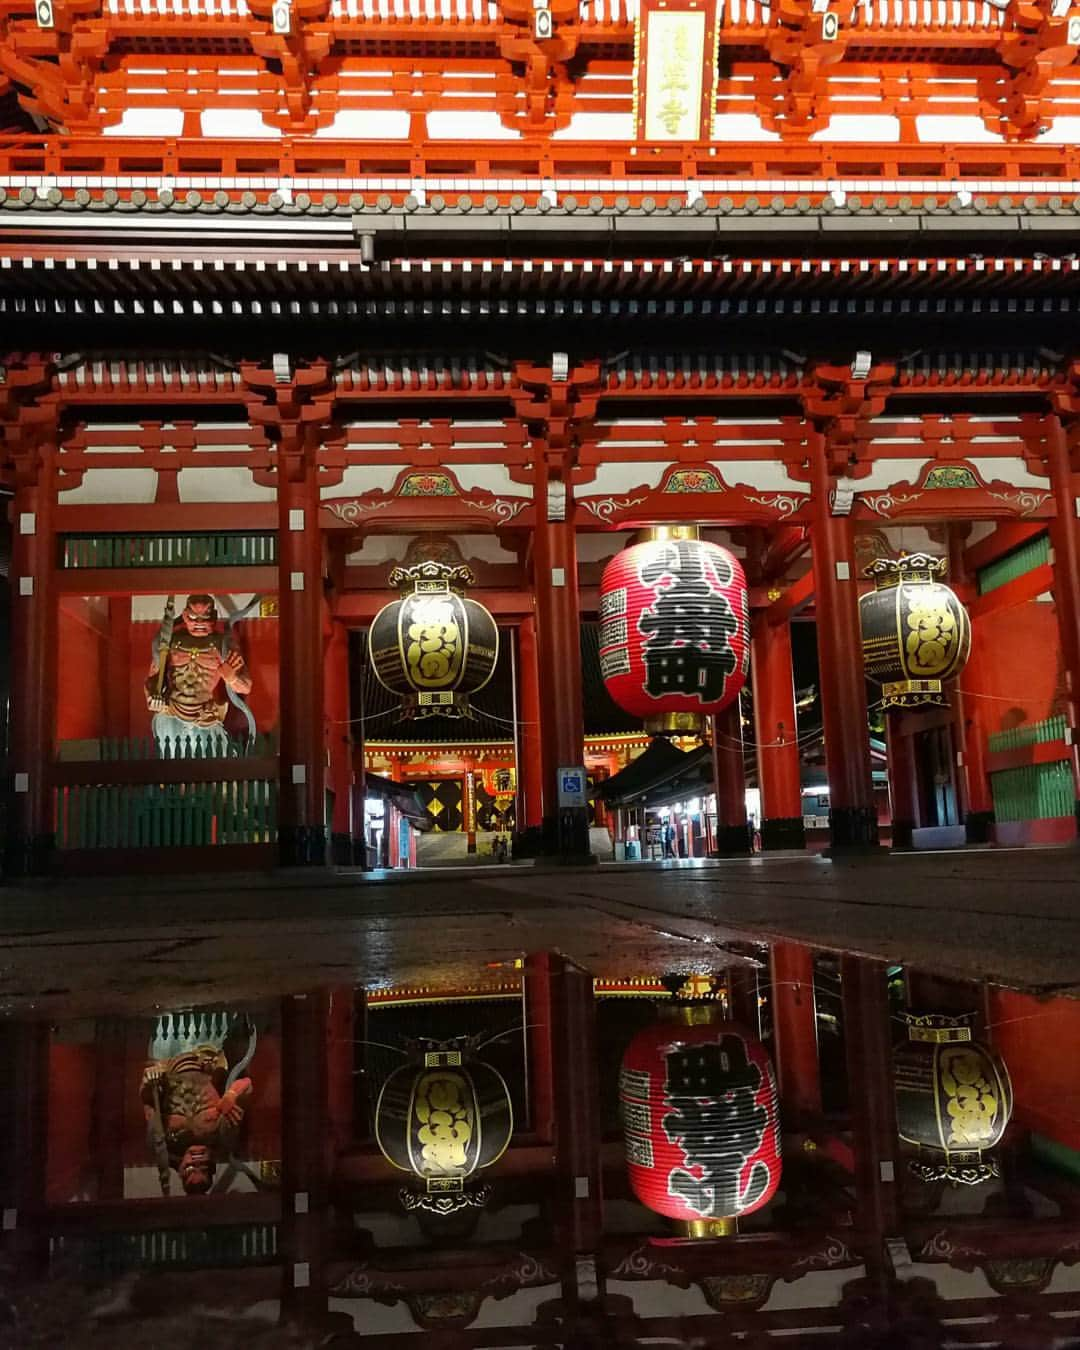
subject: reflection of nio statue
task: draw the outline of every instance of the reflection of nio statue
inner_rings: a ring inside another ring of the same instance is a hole
[[[223,650],[223,637],[214,630],[218,615],[212,596],[205,594],[189,595],[178,624],[173,625],[171,603],[165,612],[158,652],[145,685],[148,708],[154,713],[152,733],[160,746],[166,737],[174,743],[182,739],[203,743],[206,752],[220,752],[226,739],[224,723],[228,703],[220,695],[224,683],[235,695],[248,695],[253,684],[241,656],[235,649]]]
[[[200,1194],[210,1190],[218,1163],[229,1158],[234,1152],[244,1114],[244,1105],[252,1091],[251,1079],[240,1077],[227,1087],[228,1064],[224,1052],[212,1045],[201,1045],[176,1056],[153,1063],[144,1072],[140,1090],[147,1126],[149,1144],[157,1162],[162,1193],[170,1194],[170,1168],[176,1171],[186,1194]]]

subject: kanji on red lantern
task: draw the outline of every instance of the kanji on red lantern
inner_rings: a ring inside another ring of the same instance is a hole
[[[716,713],[733,701],[745,682],[749,656],[748,600],[745,577],[738,561],[721,546],[697,539],[665,539],[638,544],[618,554],[605,568],[601,585],[600,661],[604,682],[615,701],[628,712],[645,718],[673,712]]]
[[[638,1033],[624,1055],[620,1079],[620,1098],[629,1175],[634,1192],[645,1206],[670,1218],[687,1222],[736,1217],[761,1208],[777,1192],[781,1171],[777,1088],[771,1064],[761,1043],[731,1023],[713,1022],[686,1026],[668,1018]]]

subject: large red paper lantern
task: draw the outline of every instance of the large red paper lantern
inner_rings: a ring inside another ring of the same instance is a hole
[[[741,566],[731,553],[718,545],[695,538],[670,537],[639,543],[617,554],[604,569],[601,585],[600,664],[607,690],[622,709],[662,729],[666,715],[691,714],[699,717],[720,711],[736,698],[746,679],[749,657],[748,586]]]
[[[781,1173],[781,1146],[776,1079],[762,1043],[733,1023],[720,1021],[715,1005],[689,1005],[664,1008],[665,1018],[635,1036],[623,1058],[620,1079],[620,1101],[630,1182],[639,1200],[654,1212],[691,1225],[691,1232],[715,1231],[717,1221],[731,1221],[765,1206],[778,1189]]]

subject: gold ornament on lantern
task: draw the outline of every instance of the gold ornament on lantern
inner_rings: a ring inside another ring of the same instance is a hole
[[[369,631],[369,655],[376,679],[386,688],[401,695],[403,716],[421,718],[438,715],[472,717],[468,696],[483,688],[494,675],[499,648],[498,629],[489,611],[464,593],[476,580],[469,566],[433,556],[414,564],[393,568],[388,583],[401,591],[401,598],[378,612]]]
[[[879,558],[863,569],[863,575],[875,581],[875,591],[860,598],[863,655],[867,676],[881,687],[884,708],[902,708],[926,705],[949,706],[943,687],[962,671],[970,652],[971,628],[966,609],[954,592],[941,580],[947,571],[946,561],[921,552],[894,559]]]

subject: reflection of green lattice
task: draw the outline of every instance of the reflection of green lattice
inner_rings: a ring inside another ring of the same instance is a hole
[[[932,468],[927,475],[923,487],[928,490],[971,489],[977,489],[980,485],[973,471],[968,467],[961,465],[940,465]]]

